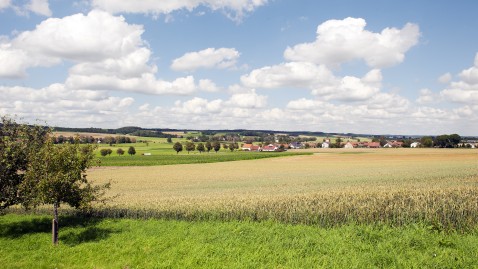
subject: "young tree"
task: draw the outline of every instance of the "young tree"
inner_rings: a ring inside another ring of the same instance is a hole
[[[47,204],[53,205],[53,212],[54,216],[52,228],[52,239],[54,244],[58,244],[58,209],[62,203],[67,204],[74,208],[86,210],[91,209],[92,203],[96,201],[101,201],[106,189],[110,187],[110,183],[94,186],[86,177],[86,170],[93,165],[95,159],[94,154],[94,148],[92,145],[80,146],[78,139],[72,144],[67,144],[55,146],[48,139],[39,150],[30,156],[28,168],[25,172],[25,178],[20,187],[20,192],[24,198],[23,205],[27,208]]]
[[[197,146],[197,150],[201,153],[205,151],[205,147],[203,143],[199,143]]]
[[[208,142],[210,141],[206,142],[205,147],[208,153],[209,153],[212,148],[213,148],[210,142]]]
[[[235,148],[233,143],[228,146],[228,147],[231,152],[233,152]]]
[[[221,146],[222,145],[218,142],[214,142],[213,147],[213,148],[216,153],[220,150]]]
[[[171,136],[168,136],[167,139],[167,143],[172,143],[172,140]]]
[[[10,206],[22,203],[22,198],[19,193],[19,185],[23,182],[26,171],[28,167],[28,161],[30,154],[35,152],[48,140],[53,143],[53,137],[47,137],[49,130],[40,126],[30,126],[26,124],[20,124],[15,122],[15,120],[7,117],[2,117],[0,123],[0,211]]]
[[[194,151],[196,147],[194,143],[192,142],[187,142],[186,145],[186,151],[188,151],[188,155],[190,151]]]
[[[128,154],[132,156],[136,154],[136,151],[134,147],[132,146],[130,146],[128,150]]]
[[[176,142],[173,146],[173,148],[177,153],[177,154],[184,149],[183,148],[183,147],[181,143],[180,142]]]
[[[124,150],[122,148],[118,148],[116,152],[117,154],[121,156],[122,155],[124,154]]]

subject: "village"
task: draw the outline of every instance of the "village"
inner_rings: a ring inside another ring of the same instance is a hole
[[[273,143],[265,145],[248,143],[242,144],[241,150],[246,151],[263,151],[268,152],[279,151],[283,151],[291,149],[327,148],[344,148],[348,149],[359,148],[403,148],[407,147],[410,148],[433,147],[447,147],[447,145],[441,146],[437,144],[425,145],[419,141],[409,142],[393,140],[383,142],[367,141],[351,141],[341,142],[340,138],[331,143],[331,139],[327,138],[322,143],[318,142],[302,142],[280,143]],[[448,147],[478,148],[478,140],[462,140],[455,145],[449,145]]]

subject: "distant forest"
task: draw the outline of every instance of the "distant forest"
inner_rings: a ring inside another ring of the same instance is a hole
[[[344,133],[329,133],[321,132],[299,131],[288,131],[266,130],[227,129],[210,130],[186,129],[153,128],[143,128],[135,126],[128,126],[114,129],[92,128],[79,128],[53,127],[54,131],[74,132],[83,133],[98,133],[115,135],[116,134],[131,135],[145,137],[155,137],[162,138],[175,137],[175,135],[163,133],[166,132],[182,132],[186,135],[189,132],[200,132],[204,135],[212,136],[219,133],[234,134],[242,136],[256,136],[273,135],[278,133],[293,136],[297,136],[301,135],[308,136],[334,136],[357,137],[370,137],[370,138],[383,136],[389,139],[416,139],[424,136],[418,135],[408,136],[402,135],[388,135],[366,134]],[[478,140],[478,137],[474,136],[462,136],[463,139],[474,140]]]

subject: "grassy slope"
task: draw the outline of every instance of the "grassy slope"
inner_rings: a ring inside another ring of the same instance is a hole
[[[186,222],[182,221],[109,219],[91,220],[86,223],[78,219],[64,217],[60,219],[60,245],[56,247],[51,246],[50,225],[50,217],[8,215],[0,217],[0,264],[5,268],[374,268],[476,268],[478,264],[478,230],[470,234],[440,233],[421,226],[413,226],[394,228],[383,226],[365,226],[349,225],[328,229],[297,225],[288,225],[271,222],[254,223],[248,222]]]

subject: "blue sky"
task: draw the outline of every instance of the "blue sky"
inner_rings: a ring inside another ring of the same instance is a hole
[[[133,125],[144,127],[198,129],[258,129],[422,135],[457,133],[464,135],[478,135],[478,42],[476,13],[478,2],[474,1],[355,1],[215,0],[173,0],[153,1],[92,0],[74,1],[48,0],[0,0],[0,114],[17,116],[28,122],[42,121],[54,126],[114,128]]]

